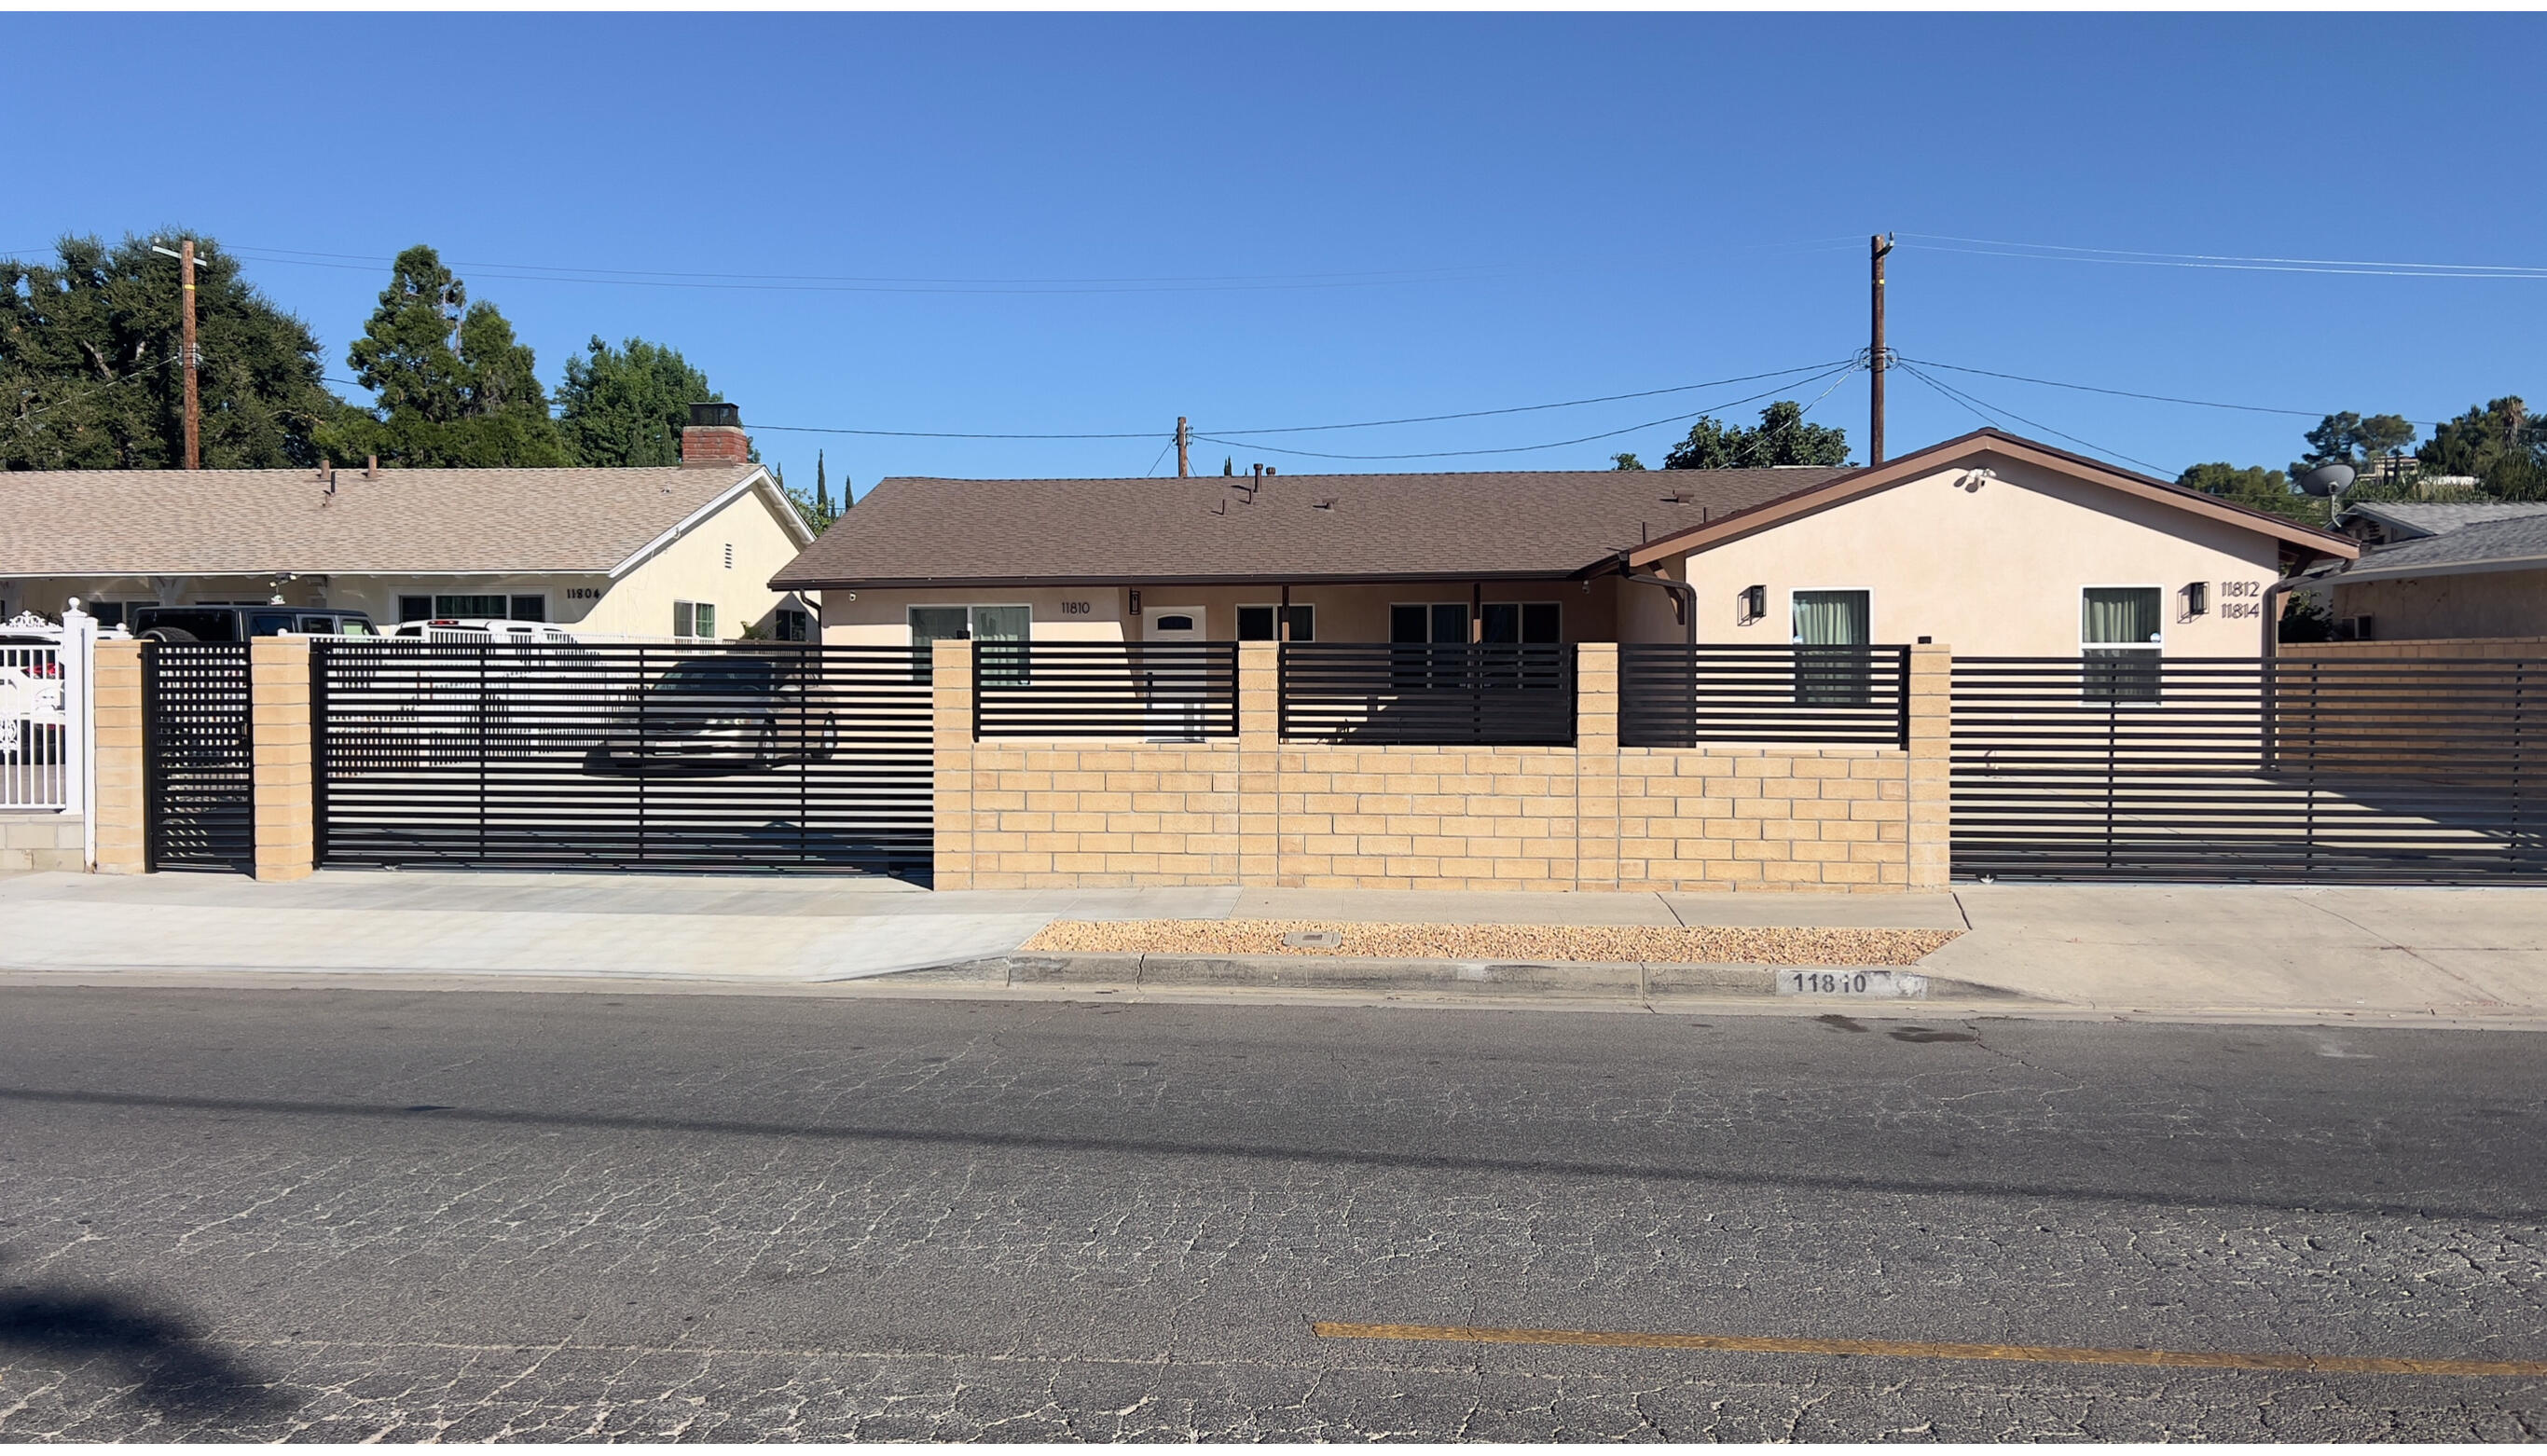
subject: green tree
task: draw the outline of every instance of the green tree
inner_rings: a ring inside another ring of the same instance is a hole
[[[829,494],[826,466],[822,452],[818,451],[818,467],[816,483],[810,494],[787,489],[782,476],[773,471],[773,476],[811,530],[818,536],[829,529],[846,507],[848,484],[844,478],[841,510],[834,509]]]
[[[2330,504],[2326,499],[2293,493],[2287,473],[2258,467],[2239,468],[2224,462],[2194,465],[2179,475],[2176,484],[2230,500],[2235,504],[2314,525],[2326,525],[2331,518]]]
[[[128,236],[113,248],[90,236],[61,239],[53,266],[0,259],[0,469],[162,469],[184,465],[179,263],[152,252],[149,239]],[[306,324],[273,304],[244,281],[238,263],[209,239],[198,239],[197,287],[201,454],[207,468],[279,468],[317,462],[316,429],[344,406],[324,386],[317,342]]]
[[[1711,416],[1700,417],[1685,439],[1673,447],[1663,467],[1668,470],[1712,469],[1782,466],[1838,466],[1848,464],[1848,449],[1844,429],[1804,423],[1802,406],[1791,400],[1780,400],[1762,409],[1758,428],[1727,427]]]
[[[392,281],[347,357],[359,383],[373,391],[377,403],[369,410],[348,407],[321,435],[321,444],[340,461],[372,455],[412,467],[544,467],[573,463],[535,373],[534,351],[516,340],[510,324],[489,301],[469,302],[464,285],[427,245],[404,250],[394,263]]]
[[[2379,469],[2379,462],[2403,457],[2418,434],[2413,422],[2394,414],[2364,416],[2350,411],[2324,416],[2319,426],[2304,434],[2310,453],[2291,465],[2289,473],[2294,477],[2330,464],[2347,465],[2366,474]]]
[[[678,465],[680,435],[691,403],[723,401],[702,372],[689,365],[678,351],[632,336],[615,350],[596,335],[589,340],[587,356],[568,359],[558,394],[560,432],[575,462],[590,467]]]
[[[2523,500],[2547,499],[2547,423],[2530,416],[2521,397],[2504,395],[2437,426],[2432,439],[2417,454],[2426,474],[2474,475],[2487,495],[2497,498]]]
[[[1613,455],[1614,470],[1622,471],[1642,471],[1647,469],[1634,453],[1621,453]]]

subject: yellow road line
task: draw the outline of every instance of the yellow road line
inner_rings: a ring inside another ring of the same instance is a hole
[[[1312,1330],[1322,1338],[1556,1345],[1968,1360],[2246,1370],[2272,1370],[2340,1374],[2547,1377],[2547,1361],[2489,1361],[2052,1346],[1501,1328],[1450,1327],[1315,1322]]]

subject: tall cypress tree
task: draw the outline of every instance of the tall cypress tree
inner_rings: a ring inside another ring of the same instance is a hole
[[[833,514],[828,492],[824,453],[818,449],[818,470],[814,500],[817,515],[830,518]]]

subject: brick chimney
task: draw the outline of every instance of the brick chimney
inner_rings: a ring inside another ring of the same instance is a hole
[[[741,426],[739,406],[730,402],[702,402],[689,405],[689,422],[680,435],[681,464],[685,467],[723,467],[749,463],[750,442]]]

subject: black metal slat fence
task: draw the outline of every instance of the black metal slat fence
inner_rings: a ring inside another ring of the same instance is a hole
[[[1284,739],[1385,745],[1572,745],[1576,740],[1576,653],[1572,644],[1421,644],[1284,643],[1279,652],[1279,733]]]
[[[551,869],[771,870],[909,873],[927,870],[932,846],[932,709],[927,667],[905,648],[750,643],[599,644],[323,640],[313,643],[313,741],[318,858],[326,865],[438,865]]]
[[[2473,883],[2547,880],[2547,735],[2538,720],[2547,662],[2489,659],[2194,659],[2116,655],[2096,658],[1958,658],[1953,673],[1953,864],[1957,874],[2076,879],[2400,883]]]
[[[251,723],[252,702],[249,645],[243,642],[149,642],[142,643],[145,867],[152,870],[209,869],[253,874],[255,861]]]
[[[1238,731],[1238,643],[1006,642],[976,642],[974,651],[974,725],[976,737],[1139,737],[1175,742],[1233,735]]]
[[[1689,747],[1713,742],[1846,744],[1905,748],[1907,741],[1908,647],[1888,646],[1700,645],[1629,643],[1620,646],[1620,743],[1628,747]]]

